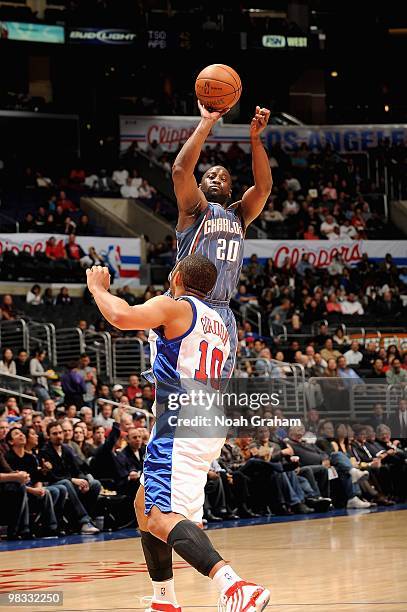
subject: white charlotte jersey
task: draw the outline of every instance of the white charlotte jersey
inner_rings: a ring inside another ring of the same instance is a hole
[[[192,381],[198,381],[205,385],[211,384],[211,381],[220,379],[222,375],[222,370],[230,352],[230,343],[229,334],[219,313],[202,300],[192,296],[183,296],[177,299],[187,300],[191,305],[193,313],[193,318],[190,328],[181,336],[170,340],[166,339],[162,328],[154,329],[149,338],[151,350],[151,360],[156,387],[156,398],[158,403],[164,403],[169,389],[172,393],[186,388],[180,379],[188,379]]]

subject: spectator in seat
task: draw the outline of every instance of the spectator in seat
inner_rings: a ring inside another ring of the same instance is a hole
[[[123,198],[138,198],[139,196],[139,189],[135,186],[132,184],[132,180],[131,178],[127,178],[125,183],[120,189],[120,193]]]
[[[55,489],[55,498],[43,485],[40,479],[40,474],[38,464],[33,455],[25,451],[26,437],[20,428],[11,428],[6,437],[10,450],[4,457],[13,470],[19,472],[23,471],[29,474],[29,480],[26,484],[26,489],[29,508],[30,511],[40,515],[42,530],[42,535],[49,536],[54,536],[58,535],[58,524],[54,507],[54,500],[57,501],[61,494],[58,489]]]
[[[17,313],[14,306],[13,298],[11,294],[5,294],[3,298],[1,306],[1,315],[3,320],[13,320],[17,318]]]
[[[62,239],[57,242],[55,238],[56,237],[52,237],[47,240],[46,245],[45,253],[48,258],[52,261],[63,260],[67,257],[64,245]]]
[[[132,373],[129,377],[129,384],[126,391],[126,394],[129,399],[130,402],[133,402],[135,398],[139,398],[142,397],[142,390],[139,383],[139,379],[137,375]]]
[[[388,384],[403,384],[403,385],[407,384],[407,371],[401,368],[401,363],[399,359],[393,358],[392,364],[390,368],[386,373],[386,379]]]
[[[62,386],[65,396],[65,404],[74,404],[78,410],[83,406],[84,402],[83,396],[86,392],[86,386],[83,378],[77,370],[77,364],[75,361],[71,361],[68,365],[68,371],[61,377]]]
[[[14,360],[14,355],[12,349],[8,347],[4,347],[2,353],[2,359],[0,362],[0,374],[5,374],[16,375],[16,364]]]
[[[402,398],[399,402],[398,409],[396,413],[391,415],[388,424],[392,432],[392,436],[397,438],[402,441],[403,446],[407,447],[407,401]]]
[[[93,535],[100,532],[92,523],[90,515],[96,507],[96,503],[101,489],[101,485],[99,481],[94,479],[90,480],[79,469],[72,450],[67,445],[63,444],[63,433],[61,425],[55,421],[48,424],[47,429],[47,433],[49,440],[40,453],[40,457],[51,464],[51,468],[48,472],[47,476],[50,483],[58,483],[66,488],[68,494],[68,498],[72,505],[74,513],[80,525],[80,531],[82,535]]]
[[[385,410],[383,404],[378,403],[373,406],[372,415],[368,421],[368,425],[371,426],[375,431],[379,425],[386,424],[387,426],[387,418],[385,414]]]
[[[67,214],[62,207],[63,206],[58,205],[55,210],[54,217],[55,233],[60,234],[64,233],[65,227],[65,220],[67,216]]]
[[[15,361],[16,367],[16,373],[18,376],[29,377],[30,375],[30,362],[28,354],[25,349],[20,349],[18,352],[17,357]]]
[[[31,305],[33,306],[37,306],[41,304],[42,302],[41,292],[41,288],[40,285],[36,284],[27,292],[26,299],[26,303]]]
[[[86,441],[84,431],[82,426],[76,425],[73,429],[73,441],[78,445],[80,454],[79,455],[82,460],[85,461],[94,455],[95,450],[92,444]]]
[[[74,261],[80,262],[83,257],[85,257],[85,253],[80,245],[76,244],[76,238],[75,234],[69,234],[68,241],[65,246],[66,255],[69,260]]]
[[[99,447],[105,442],[106,436],[105,428],[101,425],[94,425],[93,428],[93,433],[92,440],[93,446],[95,450]]]
[[[393,295],[392,291],[384,291],[382,299],[376,301],[376,311],[379,316],[388,317],[397,316],[401,310],[400,302]]]
[[[295,456],[299,456],[300,466],[300,475],[302,467],[310,467],[312,471],[315,481],[313,488],[317,490],[318,495],[326,498],[330,498],[330,492],[328,470],[330,462],[327,454],[322,451],[314,444],[306,443],[303,439],[305,431],[305,427],[290,427],[288,433],[288,445],[293,449]]]
[[[341,303],[342,311],[343,315],[364,315],[364,310],[358,298],[352,293],[350,293],[347,298]]]
[[[90,365],[91,360],[88,354],[82,353],[80,357],[77,371],[82,377],[85,382],[86,388],[85,401],[86,403],[91,402],[95,399],[95,388],[97,385],[97,379],[96,368]]]
[[[359,350],[360,346],[357,341],[353,341],[349,350],[342,355],[345,357],[347,365],[352,366],[360,366],[363,359],[363,353]]]
[[[36,231],[36,225],[35,223],[33,214],[31,212],[27,212],[25,216],[23,221],[20,224],[20,231],[23,233],[31,233]]]
[[[45,401],[46,400],[50,399],[48,387],[48,380],[53,374],[46,372],[43,363],[46,357],[46,351],[40,348],[38,348],[35,353],[35,357],[30,360],[30,374],[34,382],[34,391],[39,401],[38,402],[37,409],[41,411]]]
[[[95,191],[104,193],[113,192],[117,190],[117,185],[108,175],[106,170],[102,169],[100,172],[100,177],[95,181],[94,186]]]
[[[378,358],[376,358],[373,363],[371,373],[369,374],[369,378],[381,380],[383,383],[386,378],[386,373],[383,368],[384,368],[384,363],[382,359]]]
[[[9,425],[7,418],[2,417],[1,419],[0,417],[0,456],[8,452],[9,448],[7,443],[6,442],[6,436],[10,428]]]
[[[94,231],[92,226],[90,225],[89,218],[88,216],[84,214],[80,217],[79,222],[76,227],[76,235],[90,236],[94,236]]]
[[[57,202],[57,207],[60,206],[65,213],[68,212],[74,212],[77,210],[77,206],[70,200],[68,199],[65,191],[61,191],[59,195],[59,198]]]
[[[62,287],[59,292],[56,299],[56,305],[64,306],[68,306],[72,305],[72,299],[69,294],[69,291],[67,287]]]
[[[113,408],[111,404],[107,403],[102,403],[99,413],[93,420],[94,426],[102,426],[106,429],[110,429],[114,423],[114,419],[112,417]]]
[[[71,420],[66,417],[61,423],[63,434],[63,443],[70,447],[74,454],[76,458],[83,460],[81,457],[81,450],[77,442],[73,440],[73,435],[74,429]]]
[[[145,452],[145,447],[143,443],[141,429],[137,428],[132,428],[127,431],[127,444],[123,450],[117,455],[119,462],[127,473],[127,482],[122,489],[128,495],[135,497],[140,484],[140,477],[143,470],[143,464]]]
[[[328,300],[326,305],[326,309],[328,313],[328,314],[335,313],[342,313],[342,308],[340,303],[338,302],[336,294],[333,292],[329,294]]]
[[[142,181],[141,185],[138,190],[138,197],[145,200],[149,200],[153,198],[153,197],[157,192],[155,188],[150,185],[146,179],[142,179]]]
[[[123,167],[121,167],[113,172],[112,179],[117,186],[120,187],[126,185],[129,178],[129,174],[127,170]],[[130,180],[130,186],[131,184],[131,178]]]
[[[303,239],[306,240],[319,240],[319,237],[313,224],[309,224],[306,230],[303,235]]]
[[[328,214],[323,222],[320,227],[320,232],[323,237],[329,240],[336,239],[337,236],[334,230],[339,227],[336,221],[332,215]]]
[[[291,190],[287,194],[287,199],[283,202],[282,209],[282,213],[284,217],[284,218],[293,217],[293,216],[298,214],[299,212],[299,206],[297,202],[296,202],[294,198],[294,194]]]
[[[46,307],[54,306],[55,302],[55,300],[53,296],[52,289],[50,288],[46,288],[43,297],[43,302]]]
[[[0,453],[0,494],[3,507],[6,511],[7,537],[8,540],[14,540],[20,537],[23,539],[31,539],[31,534],[29,528],[29,520],[27,495],[25,485],[29,481],[30,477],[28,473],[24,471],[15,471],[9,466],[2,453]]]
[[[52,399],[46,399],[44,402],[44,407],[43,411],[44,417],[49,417],[53,420],[57,419],[56,418],[56,405],[54,400]]]
[[[341,356],[341,353],[336,349],[334,349],[332,337],[331,339],[330,337],[325,340],[324,347],[320,352],[321,356],[327,363],[331,359],[336,359]]]

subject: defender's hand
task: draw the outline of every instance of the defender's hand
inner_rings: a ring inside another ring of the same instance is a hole
[[[250,137],[257,137],[263,132],[267,125],[270,115],[270,110],[256,106],[256,110],[255,115],[251,121],[250,130]]]
[[[88,288],[91,293],[99,289],[109,290],[110,286],[110,274],[108,268],[105,266],[94,266],[91,268],[86,270]]]

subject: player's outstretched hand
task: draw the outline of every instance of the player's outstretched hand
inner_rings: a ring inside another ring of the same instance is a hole
[[[250,131],[251,136],[259,136],[263,132],[267,125],[270,115],[270,110],[256,106],[256,111],[254,116],[251,122]]]
[[[102,289],[109,290],[110,286],[110,275],[108,267],[104,266],[94,266],[86,270],[88,290],[92,293],[98,289]]]
[[[198,99],[198,105],[202,118],[209,119],[213,122],[215,123],[217,121],[223,116],[231,109],[227,108],[220,111],[216,111],[210,112]]]

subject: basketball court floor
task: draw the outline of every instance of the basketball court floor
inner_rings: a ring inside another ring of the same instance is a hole
[[[209,534],[216,547],[241,576],[271,588],[272,599],[267,609],[286,612],[407,612],[407,505],[384,510],[337,511],[329,515],[318,515],[311,518],[295,517],[246,520],[225,523],[209,530]],[[148,606],[142,598],[151,594],[149,580],[136,530],[128,530],[92,537],[72,536],[63,540],[40,540],[33,543],[0,543],[0,593],[11,591],[62,591],[65,599],[62,606],[47,605],[29,606],[23,609],[34,611],[95,612],[144,610]],[[184,612],[216,610],[217,593],[210,580],[198,574],[175,554],[175,579],[178,598]],[[13,610],[12,605],[0,609]]]

